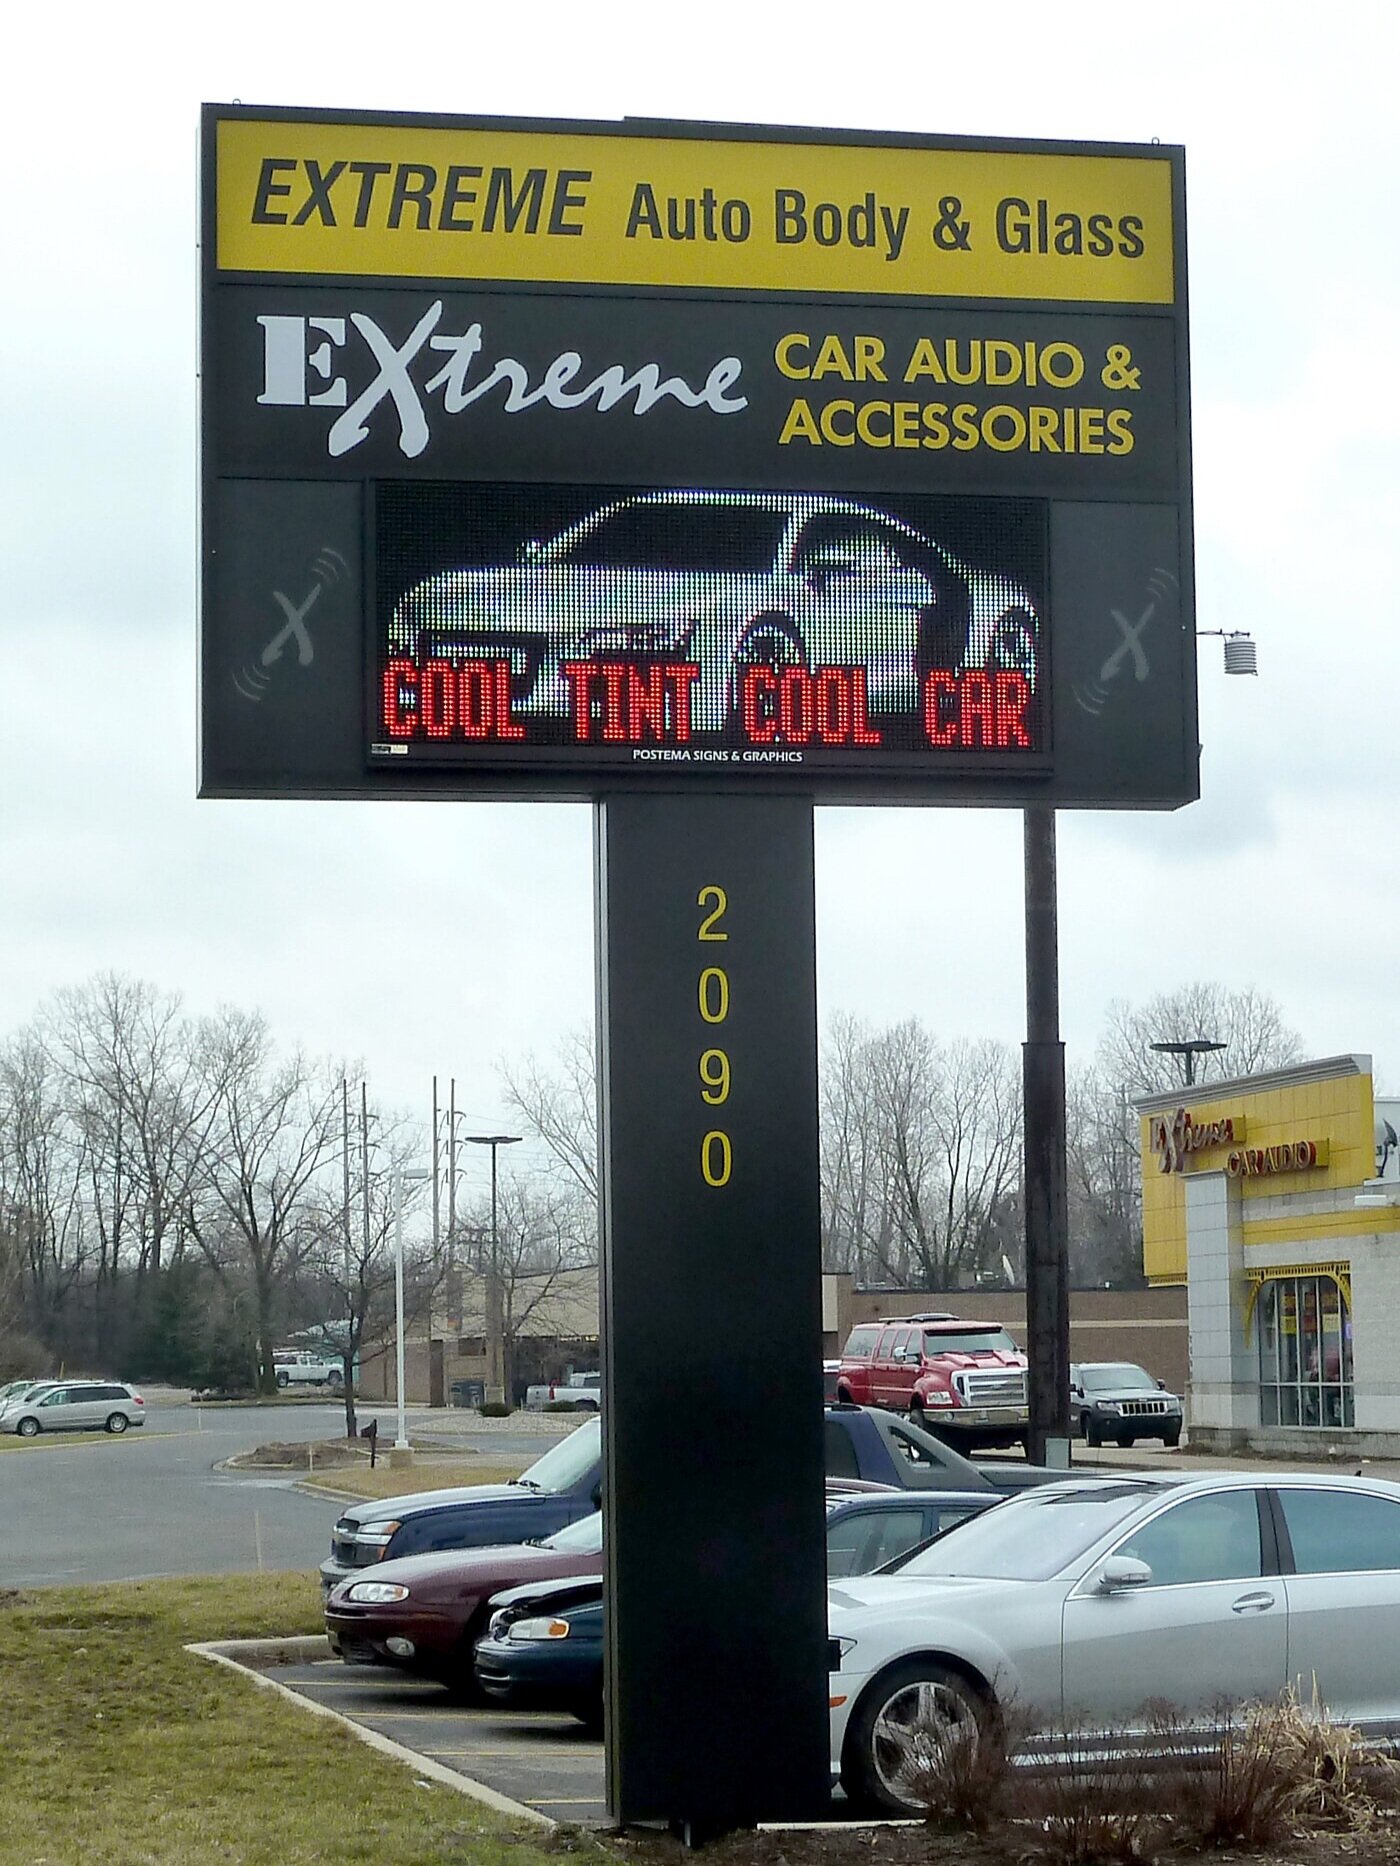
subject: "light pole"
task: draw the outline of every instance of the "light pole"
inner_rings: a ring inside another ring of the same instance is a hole
[[[467,1135],[462,1138],[470,1144],[488,1146],[491,1150],[491,1251],[487,1298],[488,1377],[487,1382],[487,1400],[499,1403],[505,1402],[503,1320],[499,1265],[498,1192],[497,1159],[499,1147],[519,1142],[524,1137],[505,1134]]]
[[[1195,1083],[1195,1056],[1221,1051],[1229,1046],[1223,1041],[1200,1038],[1153,1042],[1149,1046],[1154,1052],[1176,1055],[1182,1059],[1185,1085],[1188,1089]]]
[[[397,1434],[391,1454],[392,1461],[404,1463],[412,1459],[406,1432],[405,1403],[405,1367],[403,1237],[404,1186],[406,1182],[423,1182],[431,1177],[431,1168],[396,1166],[394,1172],[395,1228],[396,1375],[397,1405]]]

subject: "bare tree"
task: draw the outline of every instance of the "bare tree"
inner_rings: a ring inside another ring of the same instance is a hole
[[[73,1330],[73,1317],[65,1314],[89,1267],[93,1246],[83,1195],[86,1167],[85,1149],[65,1113],[61,1078],[41,1037],[32,1027],[13,1038],[0,1054],[0,1227],[5,1235],[9,1276],[17,1282],[20,1313],[31,1329],[52,1346]]]
[[[1099,1073],[1124,1094],[1166,1092],[1185,1085],[1182,1058],[1152,1050],[1152,1043],[1204,1039],[1223,1042],[1225,1049],[1197,1054],[1191,1066],[1197,1083],[1287,1066],[1300,1058],[1303,1049],[1298,1033],[1286,1024],[1276,999],[1252,987],[1234,991],[1220,984],[1197,981],[1160,994],[1138,1007],[1116,999],[1107,1008],[1107,1026],[1095,1053]]]
[[[398,1175],[419,1152],[419,1138],[406,1119],[367,1104],[362,1127],[357,1106],[350,1120],[343,1075],[337,1091],[336,1132],[326,1171],[308,1201],[309,1248],[298,1268],[318,1300],[322,1348],[342,1361],[346,1435],[354,1438],[358,1428],[354,1382],[356,1368],[385,1351],[385,1322],[394,1307]],[[405,1245],[405,1319],[417,1320],[429,1309],[441,1272],[430,1247]],[[406,1187],[405,1206],[418,1186]]]
[[[829,1037],[823,1051],[820,1078],[823,1263],[827,1271],[862,1274],[868,1259],[882,1259],[890,1240],[881,1147],[882,1119],[875,1102],[871,1077],[870,1035],[867,1027],[849,1014],[839,1013],[831,1020]]]
[[[1067,1170],[1070,1225],[1069,1266],[1071,1282],[1080,1286],[1142,1282],[1141,1195],[1138,1122],[1120,1086],[1107,1080],[1099,1069],[1089,1068],[1072,1073],[1067,1086]]]
[[[566,1332],[571,1328],[578,1296],[595,1290],[596,1242],[592,1209],[573,1187],[512,1171],[502,1175],[499,1185],[494,1240],[489,1200],[480,1202],[471,1213],[468,1230],[476,1245],[475,1275],[463,1279],[463,1331],[489,1333],[491,1280],[499,1285],[504,1388],[508,1397],[512,1391],[522,1336]]]
[[[823,1071],[823,1155],[826,1255],[864,1276],[927,1288],[950,1287],[1001,1256],[1009,1214],[1019,1191],[1021,1106],[1019,1070],[1006,1046],[984,1041],[941,1046],[917,1018],[873,1034],[846,1018],[835,1023]]]
[[[204,1065],[218,1086],[205,1178],[194,1217],[196,1239],[221,1276],[234,1267],[246,1278],[253,1302],[258,1385],[263,1392],[274,1392],[273,1323],[277,1293],[316,1241],[310,1198],[317,1176],[335,1151],[339,1124],[340,1079],[313,1071],[298,1051],[279,1061],[262,1015],[226,1010],[205,1026]]]
[[[569,1032],[556,1048],[556,1068],[544,1068],[531,1053],[517,1069],[503,1063],[497,1066],[509,1101],[523,1122],[545,1143],[563,1177],[596,1209],[598,1196],[597,1077],[595,1040],[592,1025]]]
[[[177,996],[111,972],[58,995],[43,1017],[44,1034],[65,1087],[68,1110],[82,1136],[98,1243],[95,1296],[101,1338],[104,1288],[127,1270],[134,1281],[133,1309],[139,1317],[148,1306],[147,1294],[169,1262],[178,1262],[188,1239],[188,1216],[194,1187],[204,1170],[209,1131],[218,1097],[219,1081],[203,1065],[199,1040]]]

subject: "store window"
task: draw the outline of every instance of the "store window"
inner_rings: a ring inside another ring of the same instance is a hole
[[[1293,1276],[1267,1279],[1257,1300],[1261,1412],[1262,1424],[1320,1428],[1351,1427],[1354,1423],[1351,1314],[1340,1283],[1329,1275]]]

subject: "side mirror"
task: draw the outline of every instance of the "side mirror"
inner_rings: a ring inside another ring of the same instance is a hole
[[[1156,1384],[1159,1391],[1167,1391],[1167,1383],[1163,1380],[1159,1379]]]
[[[1084,1389],[1078,1385],[1072,1385],[1071,1390],[1073,1397],[1082,1399],[1084,1396]]]
[[[1128,1591],[1147,1585],[1152,1579],[1152,1571],[1149,1565],[1135,1558],[1123,1556],[1112,1556],[1105,1561],[1099,1577],[1099,1591],[1105,1593]]]

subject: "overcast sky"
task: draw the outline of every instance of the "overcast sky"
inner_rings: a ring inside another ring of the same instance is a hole
[[[471,1121],[496,1125],[504,1112],[494,1069],[592,1017],[591,835],[586,807],[233,803],[196,801],[196,151],[199,102],[614,118],[627,114],[978,135],[1181,142],[1187,151],[1199,628],[1249,629],[1259,642],[1259,679],[1225,679],[1219,641],[1201,641],[1202,801],[1172,814],[1075,814],[1060,818],[1061,1008],[1071,1064],[1089,1057],[1111,998],[1138,1000],[1196,977],[1272,992],[1312,1055],[1370,1050],[1381,1086],[1400,1085],[1400,998],[1388,989],[1397,946],[1397,521],[1400,517],[1394,77],[1380,6],[1074,5],[798,7],[710,0],[703,7],[260,4],[183,9],[124,7],[28,8],[9,32],[3,93],[5,289],[0,294],[4,699],[0,751],[0,1032],[14,1030],[54,989],[112,967],[183,993],[191,1007],[260,1006],[285,1041],[363,1058],[375,1095],[426,1114],[431,1076],[453,1077]],[[945,1036],[1023,1037],[1021,822],[1016,812],[906,809],[818,813],[818,928],[821,1005],[885,1023],[915,1013]]]

